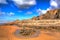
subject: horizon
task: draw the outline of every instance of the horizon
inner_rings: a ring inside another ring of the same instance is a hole
[[[5,21],[3,20],[8,21],[13,21],[18,19],[21,20],[33,18],[34,16],[38,16],[42,14],[44,14],[49,10],[56,9],[60,9],[60,2],[59,4],[60,1],[58,0],[2,0],[4,1],[0,0],[0,23],[2,23]],[[2,20],[3,22],[1,22]]]

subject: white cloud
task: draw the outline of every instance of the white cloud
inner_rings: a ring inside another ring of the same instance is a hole
[[[58,5],[56,1],[55,0],[51,0],[50,2],[50,6],[52,6],[56,8],[58,7]]]
[[[35,0],[12,0],[19,5],[35,5],[36,4]]]
[[[14,16],[14,14],[15,13],[11,12],[7,14],[10,16]]]
[[[0,0],[0,3],[3,4],[7,4],[6,0]]]
[[[0,16],[3,15],[5,15],[5,12],[0,11]]]
[[[48,11],[51,9],[49,8],[45,9]]]
[[[36,4],[36,1],[34,0],[13,0],[13,1],[18,7],[23,8],[29,8],[31,6]]]
[[[12,12],[7,13],[9,12],[4,12],[0,11],[0,16],[4,15],[5,16],[14,16],[16,14]]]
[[[52,9],[56,9],[56,8],[60,9],[60,0],[50,0],[50,8]]]
[[[41,10],[41,11],[44,15],[47,11],[48,10]]]
[[[47,10],[37,9],[37,13],[40,15],[44,14],[49,10],[51,10],[49,8],[45,9]]]
[[[33,14],[31,13],[33,12],[29,11],[25,14]]]

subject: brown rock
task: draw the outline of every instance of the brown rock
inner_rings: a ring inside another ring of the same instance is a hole
[[[43,14],[43,15],[32,18],[33,20],[37,20],[46,19],[60,19],[60,9],[56,9],[52,10],[47,11],[47,13]]]

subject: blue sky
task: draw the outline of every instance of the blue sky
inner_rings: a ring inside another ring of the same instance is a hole
[[[59,7],[60,3],[58,3],[59,1],[58,2],[55,0],[0,0],[0,21],[4,20],[8,21],[17,20],[15,19],[20,19],[20,20],[32,18],[32,17],[37,16],[41,14],[45,14],[48,10],[54,9]]]

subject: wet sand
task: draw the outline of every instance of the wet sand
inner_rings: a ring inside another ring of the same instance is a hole
[[[44,30],[40,31],[40,33],[38,37],[30,38],[21,38],[14,35],[14,32],[19,29],[21,29],[19,27],[15,26],[0,26],[0,40],[60,40],[60,32],[54,32],[46,31]]]

